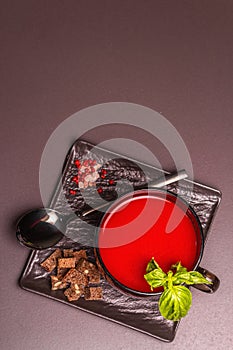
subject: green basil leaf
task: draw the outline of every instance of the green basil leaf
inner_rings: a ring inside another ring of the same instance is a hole
[[[151,286],[151,290],[153,290],[153,288],[158,288],[156,287],[164,286],[166,283],[167,279],[167,275],[160,269],[156,269],[144,275],[144,277],[149,285]]]
[[[161,272],[162,270],[158,264],[154,259],[154,256],[149,262],[146,268],[146,272],[150,272],[156,269],[160,270]]]
[[[186,268],[181,265],[181,262],[178,262],[170,267],[173,269],[176,269],[176,272],[183,272],[183,273],[187,272],[187,268]]]
[[[187,271],[187,268],[183,267],[179,261],[174,265],[171,266],[171,270],[169,270],[167,274],[162,270],[156,261],[152,258],[150,262],[148,263],[144,277],[150,286],[153,292],[153,288],[156,288],[162,286],[164,287],[164,291],[161,296],[159,302],[159,309],[163,317],[170,320],[177,321],[186,315],[191,306],[192,300],[192,295],[188,288],[180,284],[185,284],[189,285],[196,284],[211,284],[202,274],[196,271]]]
[[[191,277],[189,272],[179,272],[175,273],[172,277],[172,281],[173,285],[176,285],[184,283],[189,284],[193,284],[192,281]]]
[[[191,272],[186,272],[184,273],[180,272],[180,273],[178,272],[174,275],[172,277],[172,281],[174,285],[176,285],[184,283],[188,285],[199,284],[206,283],[204,284],[209,284],[213,283],[204,278],[202,274],[196,271],[189,271]]]
[[[212,282],[208,281],[202,274],[197,271],[190,271],[189,273],[191,281],[193,282],[189,284],[203,284],[201,283],[208,284],[212,284]]]
[[[186,315],[190,308],[192,303],[192,295],[188,288],[184,286],[172,286],[174,287],[165,289],[160,298],[159,303],[159,308],[161,315],[167,319],[175,321],[179,320]]]

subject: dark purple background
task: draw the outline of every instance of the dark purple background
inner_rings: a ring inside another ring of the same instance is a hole
[[[205,251],[203,265],[216,273],[221,279],[221,287],[215,295],[210,296],[193,290],[193,306],[188,316],[182,321],[172,348],[177,349],[193,348],[206,349],[229,349],[232,342],[232,253],[232,179],[233,85],[232,73],[233,51],[233,2],[228,0],[168,1],[21,1],[2,1],[0,18],[1,62],[1,181],[2,186],[1,203],[1,348],[5,350],[110,349],[164,349],[169,346],[142,334],[20,289],[17,283],[29,251],[17,244],[14,235],[14,220],[24,211],[41,205],[38,180],[40,158],[47,140],[55,128],[70,115],[85,107],[105,102],[120,101],[137,103],[161,112],[178,130],[186,144],[193,162],[195,179],[223,191],[223,200],[211,230],[211,235]]]

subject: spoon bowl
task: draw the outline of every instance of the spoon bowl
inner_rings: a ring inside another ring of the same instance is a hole
[[[27,247],[40,250],[48,248],[58,243],[62,239],[65,226],[65,222],[64,218],[60,213],[53,209],[47,208],[37,208],[39,209],[32,210],[23,215],[18,221],[17,226],[16,236],[20,243]]]

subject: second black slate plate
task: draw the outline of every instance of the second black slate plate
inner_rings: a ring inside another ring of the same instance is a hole
[[[170,342],[174,339],[179,322],[165,320],[160,314],[158,308],[158,299],[154,297],[148,298],[132,297],[121,292],[116,289],[103,279],[101,283],[103,290],[103,301],[86,301],[82,298],[75,302],[69,303],[61,290],[51,292],[49,274],[41,268],[40,264],[56,247],[65,248],[71,247],[87,249],[90,260],[94,258],[91,242],[94,227],[88,224],[96,225],[97,217],[93,217],[86,223],[74,216],[74,220],[70,222],[66,231],[67,236],[52,249],[32,252],[20,280],[21,287],[27,290],[56,300],[105,318],[149,335],[164,341]],[[111,152],[101,149],[83,141],[77,141],[70,151],[64,169],[62,181],[56,190],[50,206],[65,215],[73,210],[81,210],[87,203],[93,207],[101,203],[101,196],[107,200],[113,199],[116,194],[115,187],[117,181],[128,180],[117,190],[120,195],[128,191],[130,186],[136,187],[155,180],[161,176],[161,170],[148,166],[143,165],[139,162],[127,159]],[[221,199],[221,195],[218,190],[185,180],[178,184],[169,185],[168,189],[184,198],[194,209],[201,221],[206,242],[209,232],[209,228]],[[98,170],[101,176],[101,169],[106,169],[107,173],[105,177],[97,179],[97,189],[102,188],[97,197],[95,187],[88,187],[85,191],[85,197],[83,190],[79,189],[78,184],[73,180],[77,173],[75,161],[91,159],[101,166]],[[109,180],[114,180],[114,184],[109,184]]]

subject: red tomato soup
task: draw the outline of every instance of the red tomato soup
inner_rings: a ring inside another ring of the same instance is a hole
[[[163,270],[167,272],[171,265],[179,261],[189,270],[193,269],[200,255],[201,235],[199,226],[192,211],[187,206],[185,203],[175,196],[166,192],[153,190],[148,192],[141,191],[133,197],[125,197],[112,206],[109,213],[105,215],[101,223],[98,239],[99,254],[106,269],[118,282],[131,289],[142,292],[151,292],[150,288],[144,278],[147,264],[153,256]]]

